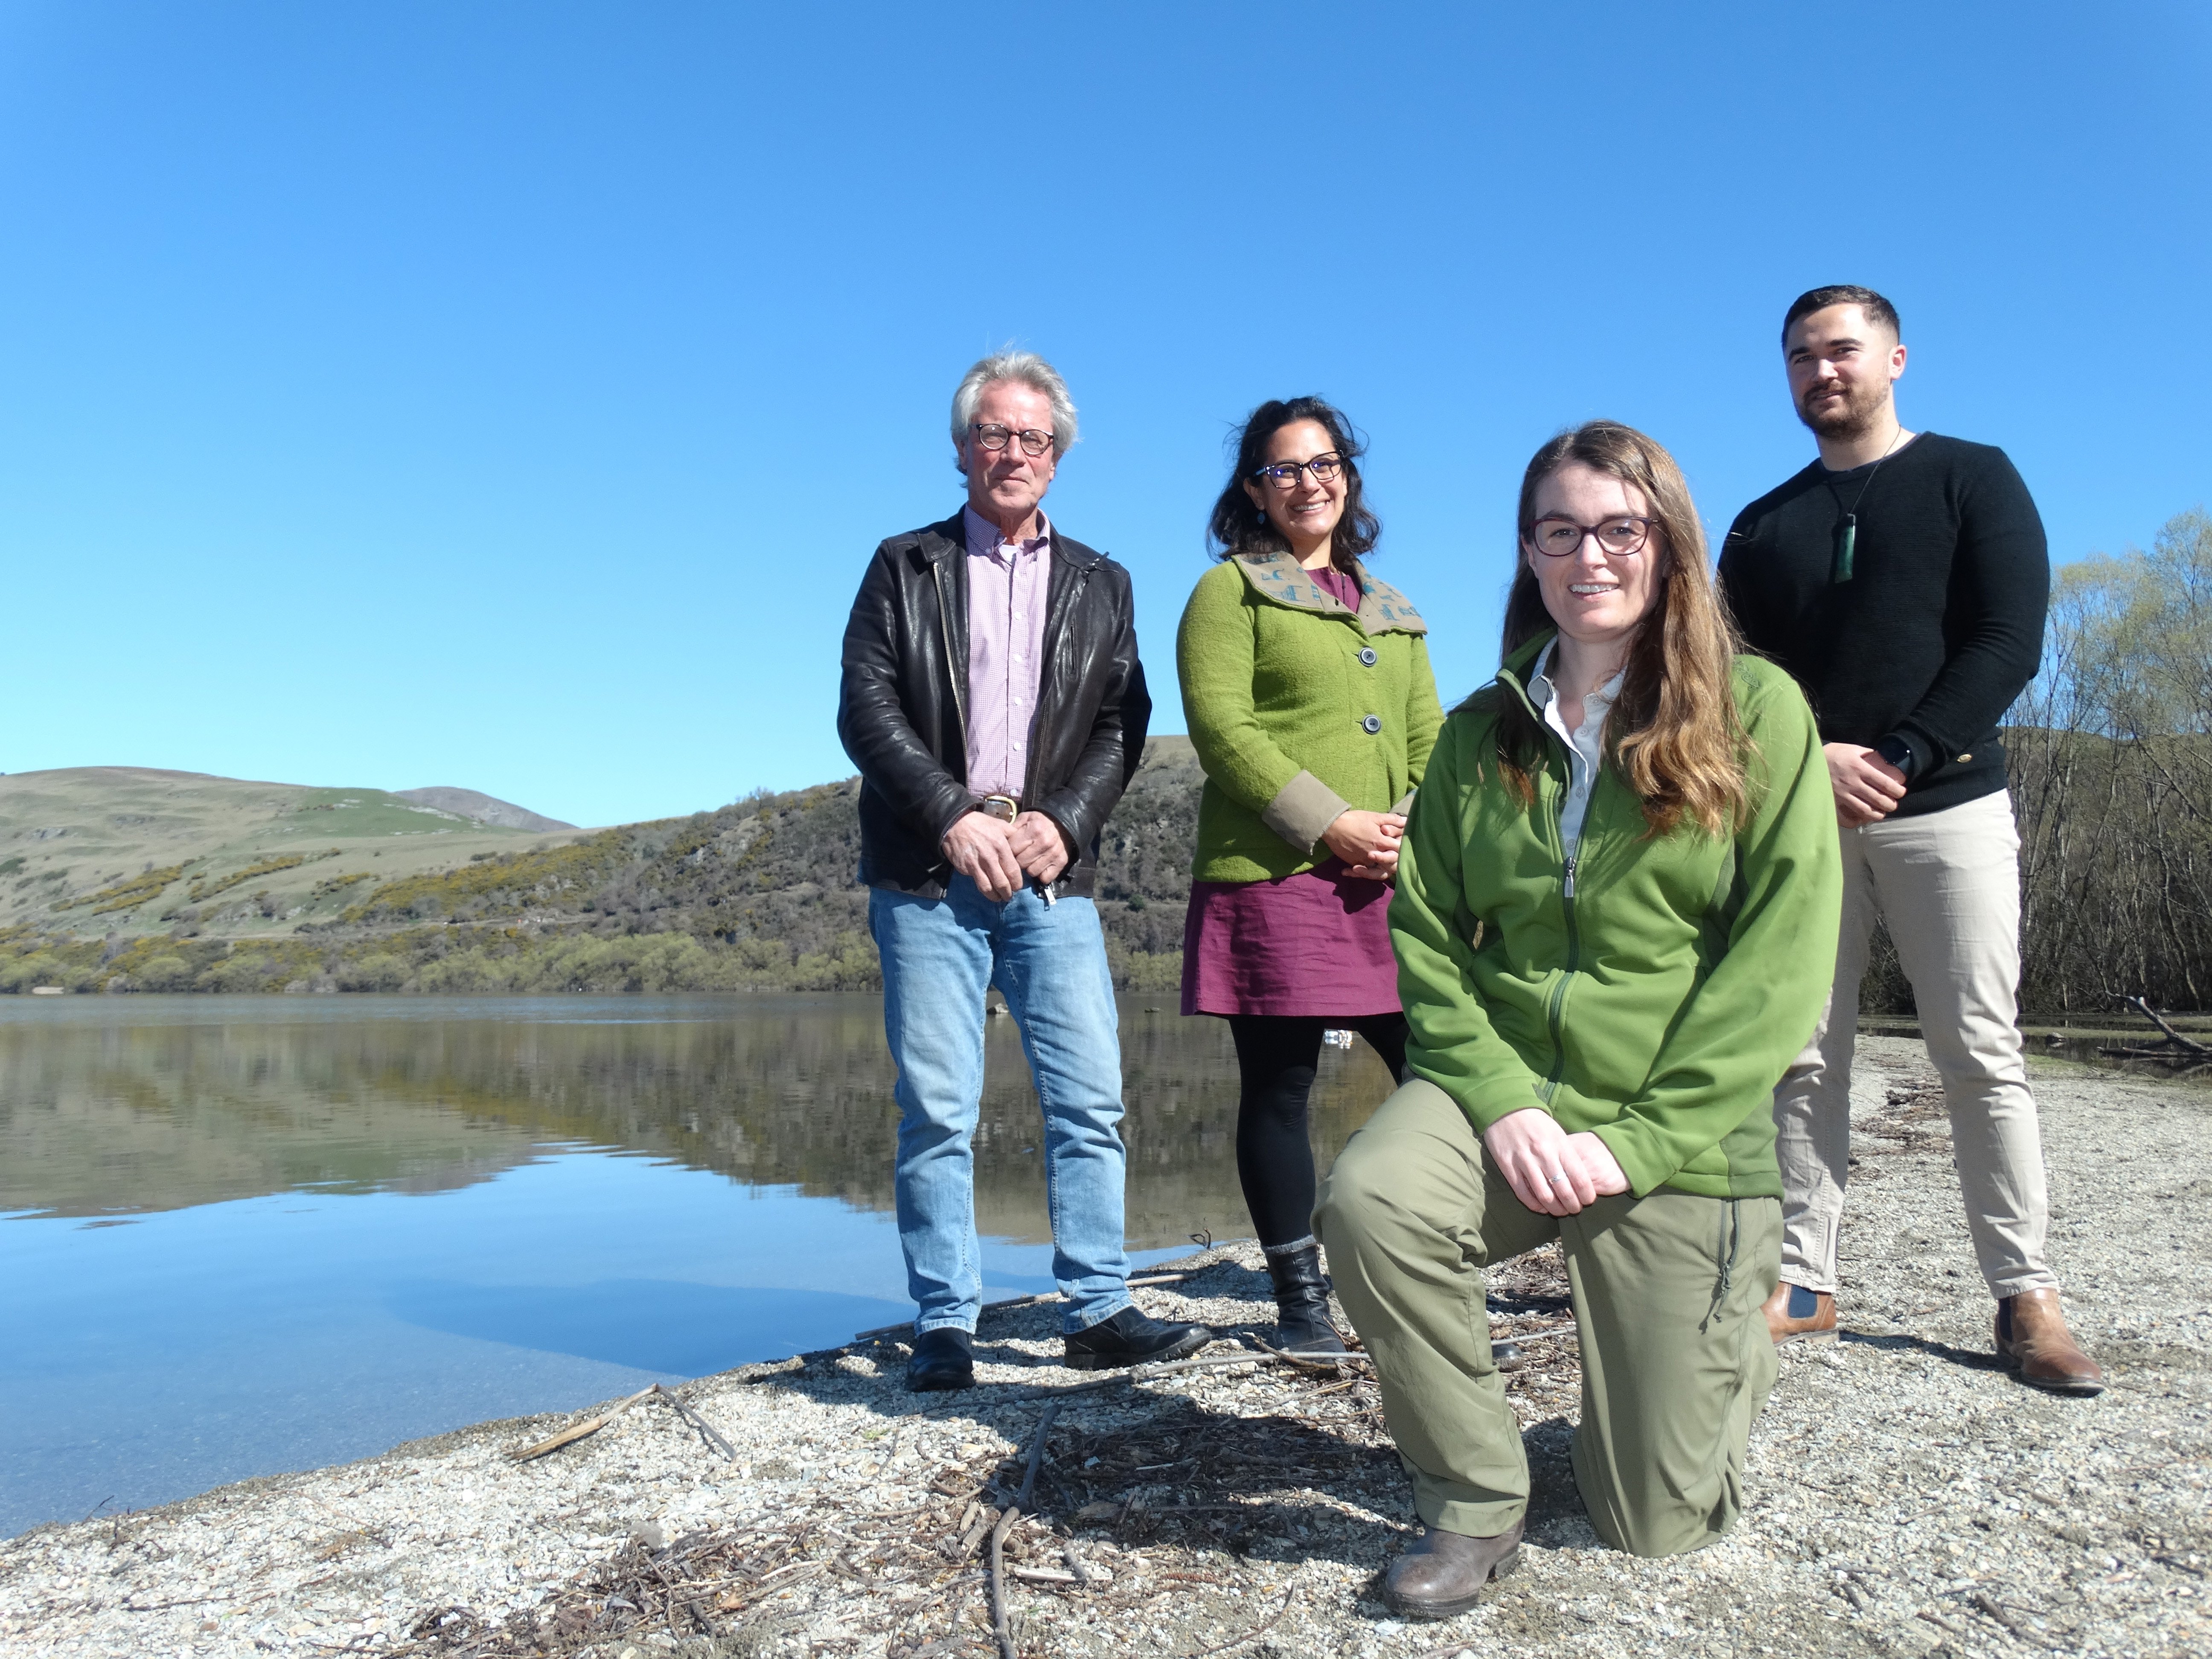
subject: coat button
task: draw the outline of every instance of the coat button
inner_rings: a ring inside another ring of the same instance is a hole
[[[1378,733],[1382,728],[1382,723],[1379,716],[1370,714],[1364,717],[1360,723],[1363,729],[1370,734]]]
[[[1376,652],[1370,647],[1361,647],[1358,655],[1358,659],[1363,665],[1371,666],[1375,665],[1378,659]]]

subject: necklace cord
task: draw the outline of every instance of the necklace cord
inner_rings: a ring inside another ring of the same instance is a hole
[[[1848,510],[1844,508],[1832,477],[1825,481],[1840,515],[1833,534],[1831,585],[1839,585],[1853,580],[1857,507],[1863,501],[1881,467],[1895,451],[1905,433],[1900,424],[1891,442],[1869,471]]]

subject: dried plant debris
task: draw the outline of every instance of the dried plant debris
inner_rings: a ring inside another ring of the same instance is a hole
[[[1088,1378],[1060,1367],[1056,1307],[1035,1301],[988,1310],[977,1339],[979,1387],[953,1395],[908,1395],[898,1334],[631,1398],[628,1407],[478,1426],[345,1468],[245,1484],[160,1510],[40,1530],[0,1544],[0,1650],[42,1655],[413,1654],[445,1659],[652,1659],[666,1653],[757,1659],[1050,1659],[1571,1655],[2194,1655],[2212,1650],[2212,1321],[2203,1291],[2212,1265],[2212,1105],[2188,1087],[2069,1071],[2037,1079],[2054,1185],[2053,1249],[2076,1329],[2109,1368],[2114,1386],[2098,1401],[2055,1400],[2021,1387],[1993,1361],[1934,1079],[1915,1043],[1866,1041],[1857,1088],[1861,1155],[1885,1177],[1854,1191],[1844,1231],[1844,1340],[1822,1352],[1785,1351],[1776,1395],[1753,1432],[1743,1524],[1723,1543],[1691,1556],[1640,1562],[1599,1546],[1577,1496],[1568,1454],[1582,1389],[1568,1285],[1556,1248],[1498,1266],[1490,1278],[1492,1337],[1521,1351],[1504,1385],[1523,1424],[1533,1491],[1525,1565],[1473,1612],[1440,1626],[1405,1625],[1374,1599],[1376,1576],[1418,1526],[1364,1356],[1317,1370],[1275,1357],[1267,1275],[1252,1244],[1212,1246],[1137,1294],[1150,1312],[1208,1322],[1224,1338],[1194,1366]]]

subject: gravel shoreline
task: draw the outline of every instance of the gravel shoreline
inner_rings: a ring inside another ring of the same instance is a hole
[[[2212,1092],[2054,1062],[2035,1065],[2055,1205],[2051,1245],[2074,1327],[2113,1380],[2097,1400],[2054,1399],[2019,1385],[1990,1354],[1988,1300],[1972,1263],[1934,1075],[1917,1042],[1865,1036],[1854,1099],[1858,1161],[1844,1236],[1844,1340],[1784,1354],[1780,1384],[1752,1437],[1747,1516],[1734,1535],[1697,1555],[1639,1562],[1597,1545],[1565,1462],[1578,1378],[1559,1271],[1541,1251],[1496,1276],[1492,1320],[1523,1337],[1528,1364],[1512,1378],[1537,1483],[1522,1569],[1470,1614],[1434,1626],[1397,1621],[1372,1596],[1376,1573],[1412,1532],[1409,1497],[1365,1380],[1259,1363],[1069,1391],[1049,1305],[987,1313],[975,1391],[908,1396],[895,1340],[700,1380],[677,1391],[698,1423],[656,1395],[636,1400],[599,1431],[526,1463],[510,1454],[582,1419],[552,1416],[482,1425],[341,1468],[258,1480],[140,1514],[37,1529],[0,1545],[0,1649],[34,1656],[295,1654],[840,1656],[908,1659],[994,1653],[984,1566],[992,1519],[1021,1485],[1041,1417],[1056,1403],[1033,1502],[1002,1531],[1010,1632],[1021,1655],[1449,1656],[1456,1653],[2197,1656],[2212,1650]],[[1206,1320],[1226,1337],[1269,1334],[1272,1315],[1256,1248],[1245,1243],[1158,1270],[1188,1276],[1139,1294],[1151,1312]]]

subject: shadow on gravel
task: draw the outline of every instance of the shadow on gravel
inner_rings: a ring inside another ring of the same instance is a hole
[[[1932,1339],[1908,1334],[1874,1334],[1845,1328],[1838,1333],[1840,1342],[1892,1352],[1917,1352],[1967,1370],[1988,1372],[2009,1373],[2009,1365],[1991,1351],[1965,1349]]]
[[[1109,1537],[1126,1547],[1157,1545],[1289,1563],[1321,1559],[1372,1571],[1418,1528],[1408,1477],[1382,1425],[1370,1382],[1349,1372],[1341,1381],[1304,1376],[1285,1410],[1249,1416],[1189,1396],[1109,1391],[1073,1395],[1051,1432],[1030,1507],[1064,1532]],[[971,1465],[957,1494],[997,1509],[1009,1504],[1023,1482],[1034,1425],[1051,1402],[1021,1384],[988,1383],[950,1395],[908,1395],[896,1382],[903,1348],[878,1350],[889,1389],[859,1402],[892,1422],[941,1413],[994,1422],[1015,1448],[988,1471]],[[1530,1540],[1551,1547],[1595,1543],[1571,1466],[1571,1422],[1561,1414],[1530,1425],[1522,1434],[1533,1486],[1528,1522]],[[776,1387],[851,1405],[853,1376],[811,1366],[776,1377]],[[1024,1364],[1057,1382],[1070,1374],[985,1336],[975,1344],[978,1362]],[[1108,1426],[1086,1425],[1076,1413],[1087,1403],[1109,1410]]]

